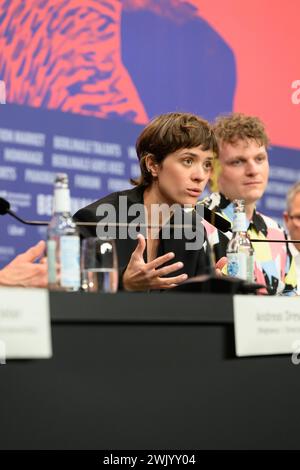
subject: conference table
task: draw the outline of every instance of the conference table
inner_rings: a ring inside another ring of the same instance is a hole
[[[233,296],[224,294],[217,295],[193,293],[143,293],[93,294],[52,292],[50,296],[53,354],[51,359],[29,360],[8,360],[6,365],[0,366],[0,406],[1,426],[0,449],[255,449],[300,449],[300,411],[299,407],[300,385],[300,367],[293,365],[290,355],[239,358],[235,356],[233,318]]]

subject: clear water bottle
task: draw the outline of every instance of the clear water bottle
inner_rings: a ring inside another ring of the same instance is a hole
[[[232,232],[233,230],[233,236],[228,244],[226,253],[228,264],[227,270],[229,276],[243,279],[249,282],[254,282],[254,251],[247,233],[248,225],[245,210],[245,204],[243,200],[234,200],[234,215]]]
[[[62,173],[56,175],[54,186],[53,215],[48,228],[47,246],[48,268],[48,278],[49,288],[56,290],[77,291],[80,287],[80,241],[78,231],[75,223],[72,218],[71,213],[70,191],[68,185],[68,176]]]

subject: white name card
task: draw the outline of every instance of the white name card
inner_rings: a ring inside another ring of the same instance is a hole
[[[50,358],[52,355],[51,330],[49,307],[49,295],[47,289],[11,288],[0,287],[0,362],[5,363],[6,358],[13,359]]]
[[[286,354],[295,352],[295,349],[299,347],[300,335],[300,297],[252,296],[242,296],[238,295],[233,298],[234,317],[235,347],[237,356],[269,355],[274,354]]]

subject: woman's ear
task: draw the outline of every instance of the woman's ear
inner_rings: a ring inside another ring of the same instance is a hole
[[[159,165],[156,161],[154,156],[149,154],[149,155],[146,156],[145,161],[146,167],[148,172],[151,173],[152,177],[157,177],[158,173],[158,169]]]

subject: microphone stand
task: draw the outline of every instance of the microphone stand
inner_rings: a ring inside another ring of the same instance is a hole
[[[255,243],[262,242],[279,243],[300,243],[300,240],[295,240],[294,238],[293,240],[289,239],[282,240],[274,239],[264,239],[266,240],[260,239],[250,239],[250,241]]]
[[[23,224],[27,225],[36,226],[45,226],[49,225],[49,222],[45,221],[28,221],[19,217],[19,216],[9,209],[8,211],[7,209],[7,213],[17,220]]]
[[[9,209],[6,213],[8,214],[23,224],[33,226],[48,226],[50,222],[46,221],[29,221],[18,216],[16,213]],[[105,226],[109,226],[126,227],[129,225],[126,223],[120,223],[122,222],[114,223],[88,222],[81,222],[75,221],[76,225],[80,227],[88,227]],[[300,240],[294,240],[288,239],[284,240],[272,239],[250,239],[251,242],[258,243],[264,243],[268,242],[273,243],[300,243]],[[148,228],[160,228],[160,226],[156,225],[138,224],[139,227]],[[175,228],[181,228],[184,226],[181,224],[171,224],[170,227]],[[190,228],[194,228],[193,224],[184,224],[185,227]],[[164,226],[168,228],[168,225]],[[211,250],[211,251],[213,255],[213,250]],[[213,217],[212,220],[213,223]]]
[[[208,273],[193,277],[171,290],[173,291],[210,293],[233,294],[254,294],[258,289],[267,288],[263,285],[254,283],[249,283],[241,279],[227,276],[217,276],[214,269],[215,263],[213,249],[210,248],[210,264],[208,268]],[[44,221],[29,221],[20,217],[11,210],[8,205],[2,212],[1,215],[8,214],[23,224],[33,226],[48,226],[50,222]],[[80,227],[96,227],[97,225],[108,226],[114,226],[123,227],[129,225],[126,223],[76,222],[76,225]],[[293,243],[300,243],[300,240],[271,240],[251,239],[250,242]],[[158,228],[161,226],[149,226],[146,224],[138,224],[139,227]],[[171,227],[176,228],[182,228],[182,225],[172,224]],[[212,211],[211,219],[211,223],[213,223],[215,217]],[[186,227],[193,227],[193,225],[185,224]],[[169,289],[164,292],[169,292]]]

